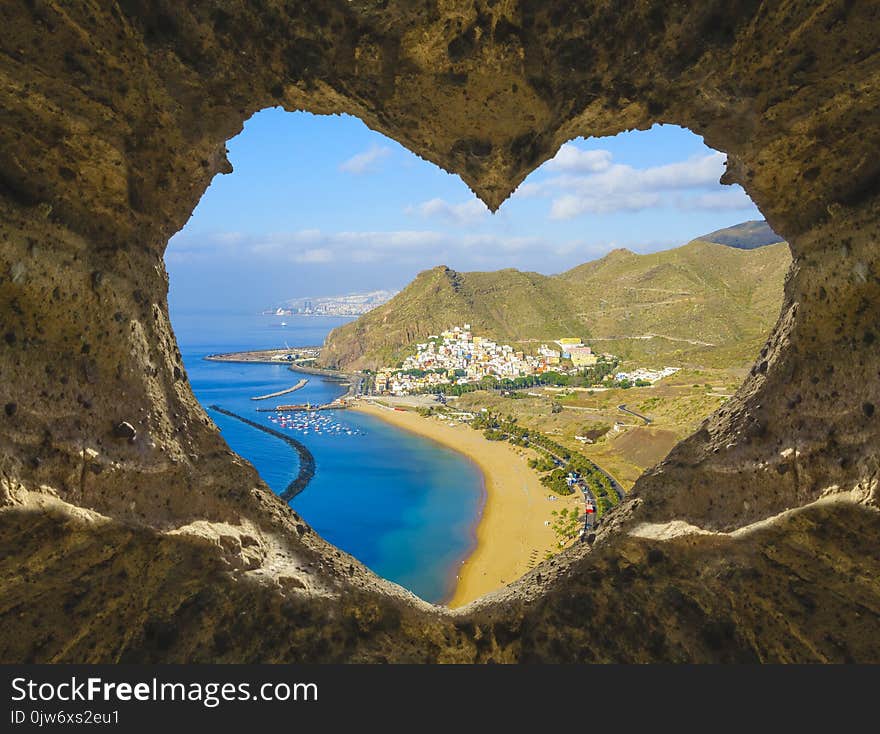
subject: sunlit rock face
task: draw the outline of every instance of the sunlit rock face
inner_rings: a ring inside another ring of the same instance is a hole
[[[0,657],[5,661],[246,661],[880,660],[880,517],[877,505],[880,444],[880,124],[880,59],[876,56],[880,8],[867,0],[810,3],[707,0],[692,3],[531,0],[252,3],[132,0],[107,5],[21,0],[0,7],[0,575]],[[575,135],[607,135],[664,121],[688,127],[730,157],[725,181],[742,183],[795,257],[779,322],[739,394],[636,484],[633,500],[614,512],[592,547],[577,547],[458,615],[425,605],[323,541],[268,490],[251,467],[232,454],[191,394],[168,319],[163,251],[169,236],[181,228],[214,175],[231,171],[223,147],[253,112],[272,105],[321,113],[350,113],[463,179],[490,207],[498,207],[526,175]]]

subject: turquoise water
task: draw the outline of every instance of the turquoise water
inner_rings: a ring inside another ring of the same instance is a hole
[[[404,586],[429,602],[439,603],[451,597],[457,569],[475,545],[474,527],[483,504],[482,474],[470,460],[438,444],[396,428],[370,416],[344,411],[322,412],[342,429],[337,431],[289,430],[291,436],[303,442],[315,456],[316,474],[310,485],[290,503],[321,536],[358,559],[378,574]],[[322,343],[330,329],[348,321],[341,318],[288,316],[284,328],[277,317],[241,315],[173,314],[173,322],[193,391],[204,407],[215,404],[281,431],[266,413],[256,413],[256,407],[272,407],[276,400],[254,402],[249,398],[290,387],[302,377],[283,366],[206,362],[206,354],[285,346],[304,346]],[[251,462],[273,491],[281,492],[298,473],[298,454],[284,442],[222,414],[208,410],[232,449]],[[307,375],[309,382],[303,389],[280,399],[285,402],[326,403],[344,391],[338,384]]]

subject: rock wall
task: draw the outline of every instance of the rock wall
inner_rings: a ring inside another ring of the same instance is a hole
[[[313,0],[294,4],[131,0],[100,4],[13,0],[0,7],[0,535],[0,659],[5,661],[268,660],[880,660],[877,485],[880,388],[880,224],[880,55],[880,8],[870,0],[642,2],[502,0]],[[354,115],[463,179],[490,206],[496,209],[526,175],[575,135],[608,135],[662,121],[687,126],[730,156],[725,181],[741,183],[794,253],[783,312],[758,363],[736,397],[636,485],[634,496],[607,522],[593,547],[575,548],[507,588],[455,614],[424,604],[321,540],[232,453],[192,396],[168,320],[163,252],[169,237],[182,227],[214,175],[231,171],[223,146],[253,112],[271,106]]]

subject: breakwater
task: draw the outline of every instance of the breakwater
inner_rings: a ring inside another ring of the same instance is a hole
[[[300,463],[298,475],[286,488],[279,496],[287,503],[304,490],[314,476],[316,467],[314,457],[305,445],[290,436],[280,432],[216,405],[209,405],[210,409],[227,416],[238,420],[258,430],[278,438],[287,443],[297,451]]]
[[[251,397],[251,400],[258,401],[269,399],[291,393],[300,389],[308,383],[308,379],[304,378],[292,387],[286,389],[260,396]]]

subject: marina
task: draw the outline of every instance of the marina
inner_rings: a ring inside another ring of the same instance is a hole
[[[257,412],[281,412],[285,411],[306,412],[312,412],[328,410],[342,410],[348,407],[347,403],[343,399],[339,398],[324,404],[313,404],[309,403],[295,404],[278,405],[273,408],[256,408]]]
[[[290,431],[298,431],[304,435],[353,436],[363,436],[364,432],[340,422],[331,413],[325,413],[318,415],[302,412],[298,412],[269,417],[269,421],[281,428]]]

